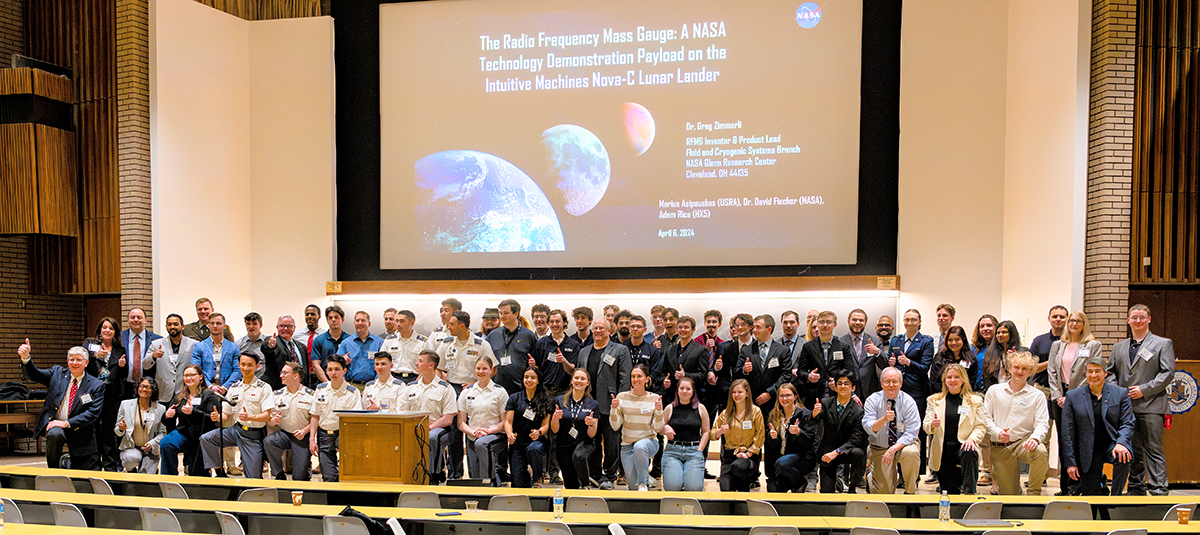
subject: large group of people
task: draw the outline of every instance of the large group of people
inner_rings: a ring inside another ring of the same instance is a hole
[[[586,306],[567,311],[534,304],[527,321],[518,302],[508,298],[484,312],[479,332],[456,298],[441,301],[439,327],[428,334],[415,333],[416,317],[410,310],[386,309],[383,335],[372,334],[370,313],[354,312],[351,333],[342,329],[346,314],[339,306],[305,308],[301,333],[293,317],[283,314],[268,337],[256,312],[243,316],[247,334],[237,341],[208,298],[196,301],[197,321],[187,325],[177,313],[165,318],[166,337],[150,332],[142,309],[130,309],[125,330],[111,317],[100,321],[94,336],[68,352],[66,367],[35,368],[28,339],[17,349],[26,378],[49,387],[37,430],[46,436],[47,466],[173,474],[212,475],[240,474],[250,477],[338,480],[339,410],[420,411],[429,416],[428,478],[432,484],[468,477],[498,486],[537,487],[548,481],[571,488],[631,489],[702,490],[705,478],[716,478],[722,491],[749,491],[765,476],[770,492],[915,492],[924,474],[948,493],[974,494],[981,486],[999,494],[1040,493],[1048,472],[1052,421],[1056,427],[1064,494],[1101,494],[1167,493],[1162,434],[1174,358],[1171,341],[1150,333],[1150,310],[1141,304],[1129,308],[1131,336],[1106,351],[1092,335],[1086,314],[1057,305],[1049,311],[1050,330],[1023,347],[1015,323],[984,314],[971,331],[954,323],[955,308],[944,303],[936,309],[937,332],[925,335],[918,310],[904,311],[898,332],[890,316],[880,316],[869,333],[867,312],[856,308],[845,317],[850,332],[835,338],[839,317],[834,311],[783,312],[779,337],[773,315],[735,314],[729,324],[730,341],[718,337],[725,315],[709,309],[700,322],[669,307],[653,306],[649,319],[611,304],[599,316]],[[710,442],[718,442],[720,473],[710,475],[705,467]],[[1026,488],[1021,487],[1021,463],[1030,465]],[[1114,466],[1111,481],[1102,473],[1106,463]]]

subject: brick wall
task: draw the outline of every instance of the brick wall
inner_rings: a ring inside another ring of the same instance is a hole
[[[133,307],[140,307],[146,311],[148,325],[154,326],[151,208],[149,86],[148,0],[117,0],[116,4],[118,152],[120,241],[121,259],[120,263],[122,308],[123,314]]]
[[[26,43],[25,0],[2,0],[0,4],[0,66],[5,67],[10,65],[9,61],[13,53],[25,54],[26,50],[25,41]]]
[[[65,365],[67,350],[81,342],[89,329],[84,326],[85,299],[75,296],[31,295],[29,291],[29,239],[24,236],[0,236],[0,382],[21,380],[20,361],[15,349],[27,338],[31,340],[35,364],[44,368],[56,364]]]
[[[1085,254],[1084,307],[1097,338],[1108,345],[1127,336],[1125,323],[1130,269],[1130,225],[1132,178],[1136,27],[1137,0],[1093,0],[1088,159],[1087,220]]]

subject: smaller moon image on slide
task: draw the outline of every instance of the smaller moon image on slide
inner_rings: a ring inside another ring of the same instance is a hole
[[[639,155],[643,154],[652,146],[655,136],[655,121],[648,109],[638,103],[630,102],[624,102],[622,106],[623,121],[627,139],[631,148]]]
[[[547,197],[530,176],[508,161],[488,153],[468,150],[453,150],[434,153],[416,161],[416,231],[421,234],[427,251],[444,253],[483,252],[565,251],[565,244],[562,229],[554,208]]]
[[[595,207],[605,195],[609,184],[611,167],[608,152],[600,139],[587,129],[576,125],[565,124],[552,127],[543,132],[541,142],[545,157],[546,169],[542,186],[556,206],[561,206],[572,216],[581,216]]]

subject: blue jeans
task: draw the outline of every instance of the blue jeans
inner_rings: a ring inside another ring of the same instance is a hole
[[[540,483],[543,472],[545,455],[547,449],[545,441],[541,440],[523,443],[517,442],[509,447],[509,451],[512,474],[512,488],[530,488],[536,483]]]
[[[191,442],[182,434],[178,431],[173,431],[160,440],[160,468],[159,473],[163,475],[178,475],[179,453],[184,453],[184,467],[189,471],[189,475],[202,475],[206,473],[203,466],[195,462],[197,455],[196,444]]]
[[[696,447],[672,445],[667,443],[663,456],[662,481],[664,491],[703,491],[705,454]]]
[[[640,485],[649,485],[649,470],[650,462],[658,450],[658,443],[656,437],[652,437],[639,440],[633,444],[622,444],[620,448],[620,457],[627,480],[629,490],[637,490]]]

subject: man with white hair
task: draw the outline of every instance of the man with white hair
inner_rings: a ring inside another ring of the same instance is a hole
[[[70,449],[71,459],[69,468],[91,470],[96,462],[97,451],[95,426],[99,418],[105,389],[102,381],[85,373],[89,355],[84,347],[73,347],[67,353],[67,368],[56,365],[47,370],[38,369],[31,361],[31,343],[27,340],[16,350],[21,359],[23,373],[27,379],[47,386],[47,395],[40,415],[34,429],[40,434],[44,432],[46,437],[45,448],[48,468],[59,468],[64,446]]]
[[[871,395],[865,403],[862,424],[867,433],[869,442],[869,460],[871,468],[870,489],[872,493],[894,494],[896,486],[897,465],[905,477],[905,494],[916,494],[920,453],[916,443],[921,422],[916,404],[912,397],[901,390],[904,378],[898,368],[889,367],[884,369],[880,379],[882,390]]]

